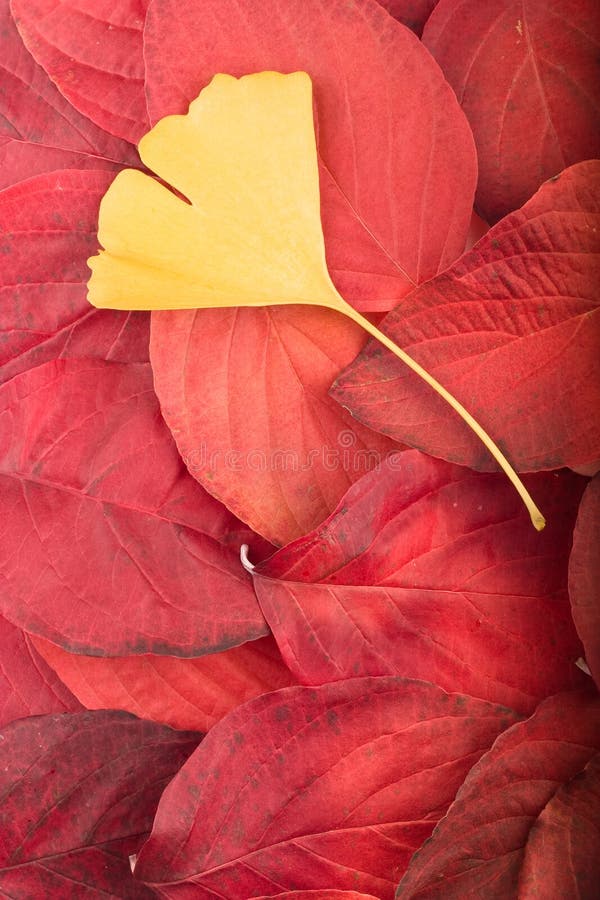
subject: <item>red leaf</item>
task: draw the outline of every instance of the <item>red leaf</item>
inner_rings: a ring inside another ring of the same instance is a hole
[[[267,633],[249,578],[240,567],[237,553],[219,542],[230,529],[242,530],[234,518],[187,474],[158,410],[149,367],[85,360],[57,360],[18,376],[0,388],[0,469],[1,491],[0,570],[4,579],[0,608],[11,621],[72,651],[104,656],[155,652],[180,656],[196,656],[227,648]]]
[[[176,728],[206,731],[234,707],[256,696],[294,683],[294,679],[282,660],[273,638],[269,636],[220,653],[209,654],[198,659],[179,659],[167,656],[143,656],[108,658],[104,659],[72,654],[43,639],[32,637],[33,643],[41,655],[84,706],[90,709],[109,708],[126,710],[143,718],[161,722]]]
[[[99,202],[112,177],[109,173],[68,170],[39,176],[0,192],[0,295],[5,332],[0,347],[0,383],[19,373],[59,356],[104,358],[116,361],[144,362],[148,360],[149,318],[146,314],[95,310],[86,300],[86,283],[89,276],[86,259],[96,249],[96,228]]]
[[[379,3],[393,16],[420,36],[427,20],[439,0],[378,0]]]
[[[519,882],[519,897],[523,900],[539,897],[549,886],[557,897],[574,897],[590,900],[596,899],[600,874],[600,753],[594,756],[582,771],[559,789],[540,814],[529,835]]]
[[[597,796],[593,794],[584,801],[581,795],[586,782],[592,787],[592,771],[584,769],[600,748],[600,702],[598,697],[582,693],[558,695],[544,702],[530,719],[514,726],[499,737],[492,748],[471,771],[446,816],[437,827],[432,837],[414,857],[398,888],[397,898],[460,900],[466,897],[498,898],[543,896],[592,898],[595,894],[582,891],[587,883],[598,884],[598,856],[582,856],[576,846],[583,837],[582,851],[597,840],[597,834],[584,837],[575,816],[571,825],[564,823],[565,842],[558,847],[555,835],[542,847],[543,838],[550,835],[548,827],[565,802],[574,804],[574,812],[597,805]],[[537,878],[538,867],[545,869],[537,886],[542,893],[531,894],[532,880]],[[560,891],[560,883],[578,883],[576,890]],[[560,881],[553,878],[560,871]]]
[[[599,552],[600,542],[600,475],[597,475],[586,489],[580,507],[573,539],[573,546],[569,564],[569,591],[574,622],[584,647],[586,662],[596,682],[600,687],[600,556]]]
[[[204,889],[204,895],[237,900],[287,890],[333,888],[372,893],[383,900],[393,897],[394,880],[442,814],[471,766],[511,720],[511,712],[462,695],[448,695],[433,685],[393,678],[368,678],[311,688],[291,687],[252,700],[219,722],[165,791],[156,816],[153,832],[141,851],[135,869],[136,876],[154,885],[186,880]]]
[[[30,900],[34,897],[60,898],[65,900],[106,896],[121,898],[151,898],[155,894],[133,881],[127,855],[135,852],[152,823],[156,805],[164,787],[195,748],[200,735],[172,730],[119,712],[105,711],[28,718],[12,723],[4,728],[0,745],[0,828],[2,835],[0,850],[0,893],[15,900]]]
[[[534,476],[527,482],[549,517],[545,532],[536,533],[514,490],[501,475],[479,475],[408,450],[377,472],[370,473],[351,488],[334,514],[312,533],[285,548],[255,570],[255,586],[262,609],[290,668],[302,683],[318,684],[356,675],[397,675],[433,680],[446,690],[457,690],[529,713],[544,696],[587,681],[574,664],[581,650],[571,619],[566,587],[566,573],[572,530],[583,480],[570,474]]]
[[[377,900],[373,895],[369,895],[352,891],[344,891],[323,889],[315,891],[309,890],[292,891],[254,898],[252,900],[289,900],[320,900]]]
[[[59,92],[26,49],[12,19],[8,0],[0,0],[0,77],[2,81],[0,96],[0,187],[7,186],[32,175],[70,166],[81,168],[89,165],[91,155],[94,167],[116,169],[118,164],[140,165],[135,148],[98,128],[84,116],[80,115]]]
[[[554,181],[546,183],[529,203],[494,227],[448,271],[415,291],[382,322],[382,329],[458,398],[499,444],[514,465],[523,472],[589,464],[600,457],[600,420],[597,415],[600,398],[600,312],[597,286],[600,279],[600,162],[592,161],[570,168]],[[433,455],[486,471],[496,465],[479,440],[427,385],[380,345],[372,341],[354,364],[339,378],[331,394],[366,424]]]
[[[11,9],[24,43],[35,59],[45,70],[67,100],[82,114],[107,132],[135,144],[149,129],[144,90],[144,63],[142,45],[142,34],[149,0],[120,0],[116,4],[110,0],[11,0]]]
[[[0,727],[17,718],[48,713],[80,710],[81,705],[36,651],[25,633],[0,616]]]
[[[475,154],[471,135],[453,94],[420,42],[390,17],[374,0],[269,0],[243,5],[243,13],[225,0],[165,0],[150,6],[144,35],[148,104],[153,122],[167,114],[187,112],[187,106],[218,71],[238,76],[258,70],[307,71],[313,81],[318,122],[323,222],[328,265],[335,284],[347,300],[366,310],[388,310],[416,283],[444,269],[462,252],[469,222],[476,173]]]
[[[290,308],[273,310],[209,310],[154,313],[152,317],[151,356],[156,388],[164,415],[190,472],[242,519],[274,543],[286,543],[320,522],[335,506],[349,485],[387,453],[393,444],[352,421],[326,394],[333,378],[365,343],[361,330],[329,310]]]
[[[600,21],[595,0],[502,0],[487,4],[477,0],[441,0],[427,22],[422,39],[439,63],[457,95],[473,129],[479,160],[479,178],[476,199],[482,215],[492,223],[526,202],[546,179],[559,173],[564,167],[600,155],[600,81],[597,65],[597,48],[600,41]]]

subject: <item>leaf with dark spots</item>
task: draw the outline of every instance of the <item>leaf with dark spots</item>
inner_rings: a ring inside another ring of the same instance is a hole
[[[3,837],[0,849],[0,893],[15,900],[30,900],[34,897],[59,897],[66,900],[104,896],[140,900],[149,900],[156,895],[132,879],[128,856],[136,852],[150,827],[161,792],[198,744],[201,734],[176,731],[116,711],[104,711],[31,717],[8,724],[0,734],[0,829]]]
[[[1,610],[12,622],[71,651],[103,656],[154,653],[188,657],[225,649],[268,633],[249,579],[239,564],[238,553],[223,541],[231,530],[253,542],[252,534],[188,475],[161,417],[148,365],[135,366],[92,360],[58,360],[19,375],[0,388],[0,496],[2,507],[0,535]]]
[[[58,357],[93,357],[121,362],[144,362],[148,360],[149,318],[147,314],[94,310],[86,300],[86,284],[90,273],[85,261],[96,246],[96,230],[99,203],[113,176],[108,172],[65,170],[35,177],[0,192],[0,294],[3,328],[0,334],[0,382],[4,382],[21,372]]]
[[[142,35],[149,0],[121,0],[117,3],[101,0],[11,0],[11,9],[25,45],[73,107],[89,120],[109,133],[135,144],[149,128],[144,91],[145,70],[142,47]]]
[[[475,203],[485,218],[492,223],[526,202],[545,180],[576,163],[600,156],[600,75],[597,58],[600,41],[600,21],[595,0],[498,0],[492,4],[473,0],[440,0],[427,22],[422,38],[454,89],[472,127],[477,147],[480,172]]]
[[[289,687],[245,703],[218,723],[169,785],[161,799],[152,834],[140,852],[134,871],[137,877],[178,897],[179,882],[195,887],[199,896],[238,900],[290,890],[348,889],[391,900],[397,875],[443,813],[470,767],[514,718],[509,711],[469,697],[447,694],[430,684],[394,678],[364,678],[313,688]],[[326,716],[336,714],[336,727],[332,728]]]
[[[560,694],[543,702],[531,718],[508,729],[472,769],[444,819],[437,825],[432,837],[413,858],[397,890],[396,900],[456,900],[479,896],[498,898],[579,897],[591,900],[596,896],[600,871],[598,865],[599,804],[598,753],[600,746],[600,700],[596,694],[582,693]]]
[[[81,705],[75,697],[32,645],[27,634],[0,616],[0,728],[15,719],[28,716],[59,712],[81,710]]]
[[[569,562],[569,591],[574,622],[584,647],[586,662],[598,686],[600,686],[600,495],[600,475],[596,475],[584,493],[579,510],[573,538],[573,546]]]
[[[408,450],[354,484],[335,511],[318,529],[284,548],[252,572],[260,605],[288,664],[301,683],[316,684],[355,676],[392,674],[433,680],[447,690],[458,690],[529,713],[547,695],[585,683],[587,677],[574,665],[582,650],[571,620],[567,591],[567,569],[573,525],[585,480],[570,473],[533,476],[526,481],[545,511],[549,522],[543,533],[534,532],[515,492],[502,476],[478,474]]]
[[[519,472],[586,466],[600,458],[600,418],[596,415],[600,400],[600,314],[598,290],[600,275],[600,160],[577,164],[546,184],[523,208],[502,220],[446,272],[417,289],[381,322],[381,329],[444,385],[469,411],[500,446]],[[334,385],[331,394],[365,424],[432,455],[475,468],[488,470],[496,465],[479,440],[431,389],[388,351],[372,340]]]

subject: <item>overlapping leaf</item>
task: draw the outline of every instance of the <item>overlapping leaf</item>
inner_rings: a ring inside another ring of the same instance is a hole
[[[36,637],[31,638],[37,651],[87,709],[123,709],[143,718],[163,723],[175,728],[206,731],[234,707],[256,696],[294,683],[294,679],[284,663],[272,637],[268,636],[219,653],[209,654],[198,659],[180,659],[169,656],[143,656],[108,658],[104,659],[68,653],[50,642]]]
[[[255,898],[252,900],[377,900],[373,896],[353,891],[339,891],[334,889],[330,890],[325,889],[316,891],[292,891]]]
[[[18,718],[56,712],[75,711],[81,708],[80,704],[30,643],[27,635],[0,616],[0,727]]]
[[[518,470],[527,471],[586,465],[600,458],[600,421],[596,415],[600,398],[600,312],[597,286],[600,278],[600,161],[591,161],[569,168],[557,179],[546,183],[529,203],[491,229],[475,247],[445,273],[415,291],[382,322],[381,328],[460,400],[504,450]],[[373,342],[338,380],[332,392],[338,401],[368,425],[436,456],[476,468],[490,469],[494,464],[480,442],[432,391],[397,359]]]
[[[535,476],[527,482],[547,515],[549,525],[541,535],[533,530],[516,494],[502,476],[476,474],[408,450],[388,462],[381,471],[370,473],[350,489],[333,515],[313,532],[280,551],[254,571],[255,586],[262,609],[290,668],[303,683],[317,684],[359,675],[393,674],[433,680],[447,690],[458,690],[530,713],[542,697],[586,681],[574,663],[582,651],[571,621],[566,585],[567,566],[572,528],[584,480],[568,474]]]
[[[219,722],[164,792],[151,836],[139,854],[134,875],[150,884],[165,885],[190,881],[207,895],[238,900],[287,890],[333,888],[371,893],[383,900],[393,897],[395,875],[403,870],[411,853],[429,834],[471,766],[512,719],[510,711],[461,695],[449,695],[429,684],[394,678],[365,678],[314,688],[290,687],[250,701]]]
[[[200,734],[174,731],[156,724],[141,721],[124,713],[105,711],[26,718],[3,728],[0,743],[0,829],[3,837],[0,852],[0,893],[15,900],[29,900],[33,897],[90,898],[101,896],[148,899],[156,895],[133,881],[127,856],[136,852],[150,826],[162,790],[198,744]]]
[[[574,622],[584,647],[586,662],[597,684],[600,685],[600,485],[600,475],[596,475],[585,491],[580,507],[574,533],[572,551],[569,563],[569,591]]]
[[[599,878],[598,857],[592,852],[598,847],[598,752],[600,748],[600,702],[596,694],[562,694],[545,701],[530,719],[513,727],[500,736],[492,748],[469,773],[452,806],[424,847],[414,856],[396,894],[398,900],[412,898],[454,900],[470,896],[503,897],[581,897],[590,900],[595,896]]]
[[[109,172],[65,170],[35,177],[0,192],[0,291],[3,331],[0,347],[0,383],[21,372],[60,356],[102,358],[123,362],[142,362],[148,360],[149,318],[145,313],[125,313],[110,311],[100,314],[86,301],[86,284],[90,274],[85,261],[95,247],[99,201],[113,178]]]
[[[107,168],[114,170],[119,163],[133,165],[139,162],[135,148],[98,128],[86,117],[79,114],[61,94],[25,48],[10,13],[9,0],[0,0],[0,75],[3,81],[0,96],[0,188],[37,174],[67,167],[84,168]]]
[[[267,631],[249,579],[240,568],[237,553],[222,540],[232,528],[238,541],[244,532],[238,522],[188,475],[159,413],[149,367],[90,360],[56,360],[16,377],[0,389],[0,459],[2,516],[0,533],[1,609],[11,621],[68,649],[100,656],[156,652],[180,656],[198,656],[257,638]]]
[[[420,36],[427,21],[438,0],[378,0],[379,3],[393,16]]]
[[[11,0],[11,10],[25,45],[73,107],[89,120],[109,133],[134,143],[149,129],[144,92],[145,71],[142,48],[142,34],[149,0],[120,0],[117,4],[106,0]]]
[[[492,4],[473,0],[440,0],[426,25],[422,38],[452,85],[473,129],[479,160],[477,206],[491,223],[525,203],[546,179],[577,162],[600,156],[600,76],[597,65],[597,50],[600,39],[600,20],[594,0],[501,0]]]

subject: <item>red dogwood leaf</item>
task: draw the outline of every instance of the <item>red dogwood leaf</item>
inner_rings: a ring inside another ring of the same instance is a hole
[[[573,538],[573,546],[569,564],[569,591],[574,622],[584,647],[586,662],[598,686],[600,686],[600,496],[600,473],[593,480],[586,489],[582,499]]]
[[[377,0],[390,14],[412,30],[419,36],[421,35],[426,22],[437,3],[439,0]]]
[[[586,850],[598,845],[598,752],[600,748],[600,699],[591,693],[560,694],[543,702],[530,719],[516,725],[501,735],[488,753],[472,769],[444,819],[437,826],[432,837],[414,857],[396,892],[398,900],[413,898],[451,900],[479,896],[488,898],[577,897],[592,899],[596,894],[599,872],[597,854],[587,855]],[[586,820],[587,810],[593,811],[596,820]],[[558,842],[557,826],[564,840]]]
[[[192,882],[207,896],[238,900],[287,890],[332,888],[370,893],[384,900],[393,896],[395,878],[444,812],[469,769],[512,719],[510,711],[461,695],[449,695],[430,684],[395,678],[364,678],[314,688],[290,687],[258,698],[233,711],[216,725],[171,783],[161,799],[152,834],[139,854],[134,875],[152,885]]]
[[[600,161],[591,161],[574,166],[543,186],[527,205],[495,226],[449,270],[416,290],[380,325],[385,332],[446,387],[474,415],[520,471],[533,471],[590,464],[600,458],[600,421],[597,412],[600,401],[600,311],[597,285],[600,279]],[[428,386],[390,353],[373,341],[335,384],[331,394],[363,422],[406,443],[453,462],[488,471],[496,465],[481,442]]]
[[[315,891],[309,890],[292,891],[254,898],[252,900],[377,900],[373,895],[369,895],[352,891],[343,891],[332,889],[323,889]]]
[[[71,166],[116,169],[118,164],[139,165],[139,158],[134,147],[98,128],[86,117],[79,114],[61,94],[26,49],[10,14],[9,0],[0,0],[0,76],[3,82],[0,97],[0,188],[37,174]]]
[[[38,176],[0,192],[0,299],[2,303],[3,334],[0,344],[0,383],[23,371],[60,356],[105,358],[116,361],[144,362],[148,360],[149,318],[147,314],[95,310],[86,300],[86,282],[90,275],[85,260],[95,248],[98,208],[100,200],[112,177],[109,173],[67,170]]]
[[[58,712],[81,710],[81,705],[30,643],[27,634],[0,616],[0,727],[15,719],[27,716]]]
[[[220,540],[231,528],[242,531],[240,524],[188,475],[159,413],[149,366],[109,363],[98,360],[58,360],[19,375],[0,388],[0,494],[2,509],[0,534],[1,612],[15,624],[73,651],[103,656],[155,652],[179,656],[196,656],[224,649],[268,633],[249,578],[239,565],[238,553]]]
[[[144,38],[149,109],[153,122],[171,113],[181,113],[218,71],[237,76],[262,70],[307,71],[313,81],[321,162],[321,201],[327,260],[332,279],[346,300],[365,310],[389,310],[415,284],[441,271],[462,252],[469,223],[476,173],[475,153],[470,132],[452,92],[422,44],[372,0],[267,0],[243,5],[243,14],[226,0],[164,0],[150,4]]]
[[[546,179],[559,173],[564,167],[600,155],[600,80],[597,64],[597,51],[600,40],[600,21],[595,0],[501,0],[488,4],[475,0],[440,0],[426,25],[422,40],[441,66],[473,128],[479,160],[479,176],[476,203],[483,216],[492,223],[526,202]]]
[[[190,473],[243,520],[274,543],[282,544],[311,529],[331,511],[351,483],[376,464],[393,446],[390,441],[353,422],[327,395],[333,377],[353,358],[366,341],[360,329],[329,310],[293,308],[282,309],[197,310],[152,313],[151,356],[156,388],[165,418]]]
[[[108,708],[126,710],[140,717],[164,723],[176,728],[206,731],[234,707],[260,694],[291,685],[295,680],[282,660],[272,636],[267,636],[220,653],[213,653],[197,659],[180,659],[169,656],[146,656],[99,658],[68,653],[50,642],[38,637],[31,638],[37,651],[87,709]]]
[[[116,4],[110,0],[11,0],[11,10],[25,45],[73,107],[105,131],[135,144],[149,129],[144,90],[145,73],[142,43],[142,34],[149,0],[120,0]]]
[[[136,851],[150,827],[161,792],[197,745],[200,734],[175,731],[119,712],[101,711],[21,719],[3,728],[0,743],[0,828],[2,835],[0,850],[0,893],[15,900],[29,900],[34,897],[60,897],[66,900],[104,896],[149,900],[155,894],[133,881],[127,856]]]
[[[571,620],[566,584],[571,535],[584,480],[568,473],[533,476],[527,482],[548,515],[548,526],[542,534],[534,531],[517,495],[502,476],[478,474],[408,450],[352,486],[332,516],[313,532],[280,551],[253,572],[260,605],[290,668],[303,683],[318,684],[356,675],[397,675],[433,680],[446,690],[457,690],[529,713],[544,696],[584,683],[587,679],[574,664],[582,650]]]

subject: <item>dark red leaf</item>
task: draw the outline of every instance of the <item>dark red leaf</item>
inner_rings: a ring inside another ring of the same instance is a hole
[[[180,659],[169,656],[144,656],[101,658],[72,654],[41,638],[31,637],[36,650],[87,709],[109,708],[126,710],[143,718],[161,722],[175,728],[207,731],[232,708],[260,694],[293,684],[295,680],[284,663],[272,637],[268,636],[219,653],[209,654],[198,659]]]
[[[229,714],[211,730],[202,745],[171,783],[161,799],[152,834],[140,852],[134,874],[145,882],[161,885],[185,880],[198,886],[200,896],[237,900],[289,890],[332,888],[370,893],[384,900],[393,897],[394,881],[447,807],[468,770],[512,719],[510,711],[461,695],[449,695],[430,684],[394,678],[366,678],[313,688],[291,687],[255,699]]]
[[[582,684],[588,679],[574,665],[582,650],[571,620],[566,581],[571,534],[584,479],[568,474],[534,476],[527,481],[549,518],[544,533],[536,533],[516,493],[503,476],[476,474],[409,450],[352,486],[333,515],[312,533],[280,551],[254,571],[255,586],[262,610],[291,669],[302,683],[318,684],[356,675],[398,675],[432,680],[446,690],[457,690],[528,713],[547,695]]]
[[[36,174],[73,166],[79,168],[91,165],[88,157],[92,157],[95,167],[116,169],[118,164],[139,165],[139,158],[134,147],[98,128],[87,117],[80,115],[60,93],[26,49],[13,21],[9,8],[9,0],[0,0],[0,77],[2,82],[0,99],[0,188]]]
[[[598,844],[597,754],[600,747],[600,701],[596,694],[561,694],[544,702],[531,718],[502,734],[488,753],[473,767],[445,818],[438,825],[432,837],[413,858],[395,896],[400,900],[417,899],[462,900],[466,897],[484,897],[499,900],[510,897],[578,897],[592,899],[597,895],[584,890],[591,882],[596,890],[600,874],[597,855],[588,856],[584,851]],[[596,822],[581,822],[587,810],[593,811]],[[557,844],[556,824],[561,826],[564,843]]]
[[[600,685],[600,475],[596,475],[585,491],[580,507],[573,539],[573,546],[569,564],[569,591],[574,622],[584,647],[586,662],[598,686]]]
[[[227,0],[161,0],[150,5],[144,37],[148,103],[153,122],[167,114],[186,112],[189,103],[218,71],[238,76],[260,70],[307,71],[314,83],[321,165],[321,202],[328,266],[335,284],[347,300],[366,310],[388,310],[415,284],[442,270],[462,252],[470,218],[476,168],[472,137],[451,90],[432,59],[414,35],[394,21],[374,0],[263,0],[236,8]]]
[[[95,251],[98,208],[100,200],[113,177],[106,172],[68,170],[39,176],[0,192],[0,300],[2,304],[3,332],[0,339],[0,383],[43,362],[62,356],[103,358],[118,361],[144,362],[148,360],[149,318],[147,314],[95,310],[86,300],[86,283],[90,273],[85,260]]]
[[[589,464],[600,458],[600,418],[596,415],[600,402],[600,315],[598,285],[600,278],[600,161],[590,161],[573,167],[542,187],[530,202],[494,227],[448,271],[415,291],[382,322],[382,329],[446,387],[466,407],[499,444],[514,465],[523,472]],[[462,420],[415,374],[373,340],[354,364],[340,376],[332,392],[337,400],[368,425],[431,454],[474,468],[489,470],[496,466],[491,456]]]
[[[492,4],[475,0],[440,0],[426,25],[422,40],[441,66],[473,128],[479,158],[479,177],[476,201],[482,215],[492,223],[527,201],[545,180],[570,165],[600,155],[600,77],[596,58],[600,41],[600,18],[595,0],[498,0]]]
[[[144,90],[145,72],[142,45],[142,34],[149,0],[71,0],[11,0],[11,9],[24,43],[35,59],[45,70],[67,100],[84,116],[106,131],[135,144],[149,129]]]
[[[0,727],[20,717],[56,712],[74,711],[81,709],[81,705],[55,673],[38,653],[22,630],[14,626],[4,618],[0,617]]]
[[[341,891],[333,889],[321,889],[323,890],[292,891],[254,898],[252,900],[377,900],[373,895],[369,895],[352,891]]]
[[[378,0],[379,3],[393,16],[420,36],[427,20],[439,0]]]
[[[0,847],[0,894],[18,900],[46,897],[77,900],[101,897],[149,899],[155,894],[132,879],[128,856],[136,851],[150,827],[161,791],[198,744],[199,734],[175,731],[119,712],[102,711],[21,719],[3,728],[0,744],[0,830],[3,838]]]
[[[19,375],[0,388],[0,476],[1,486],[0,571],[2,575],[1,611],[13,622],[72,651],[104,656],[155,652],[179,656],[195,656],[224,649],[268,633],[249,578],[239,565],[238,550],[229,549],[222,540],[231,529],[244,534],[238,522],[188,475],[160,415],[149,366],[125,365],[94,360],[58,360]]]

